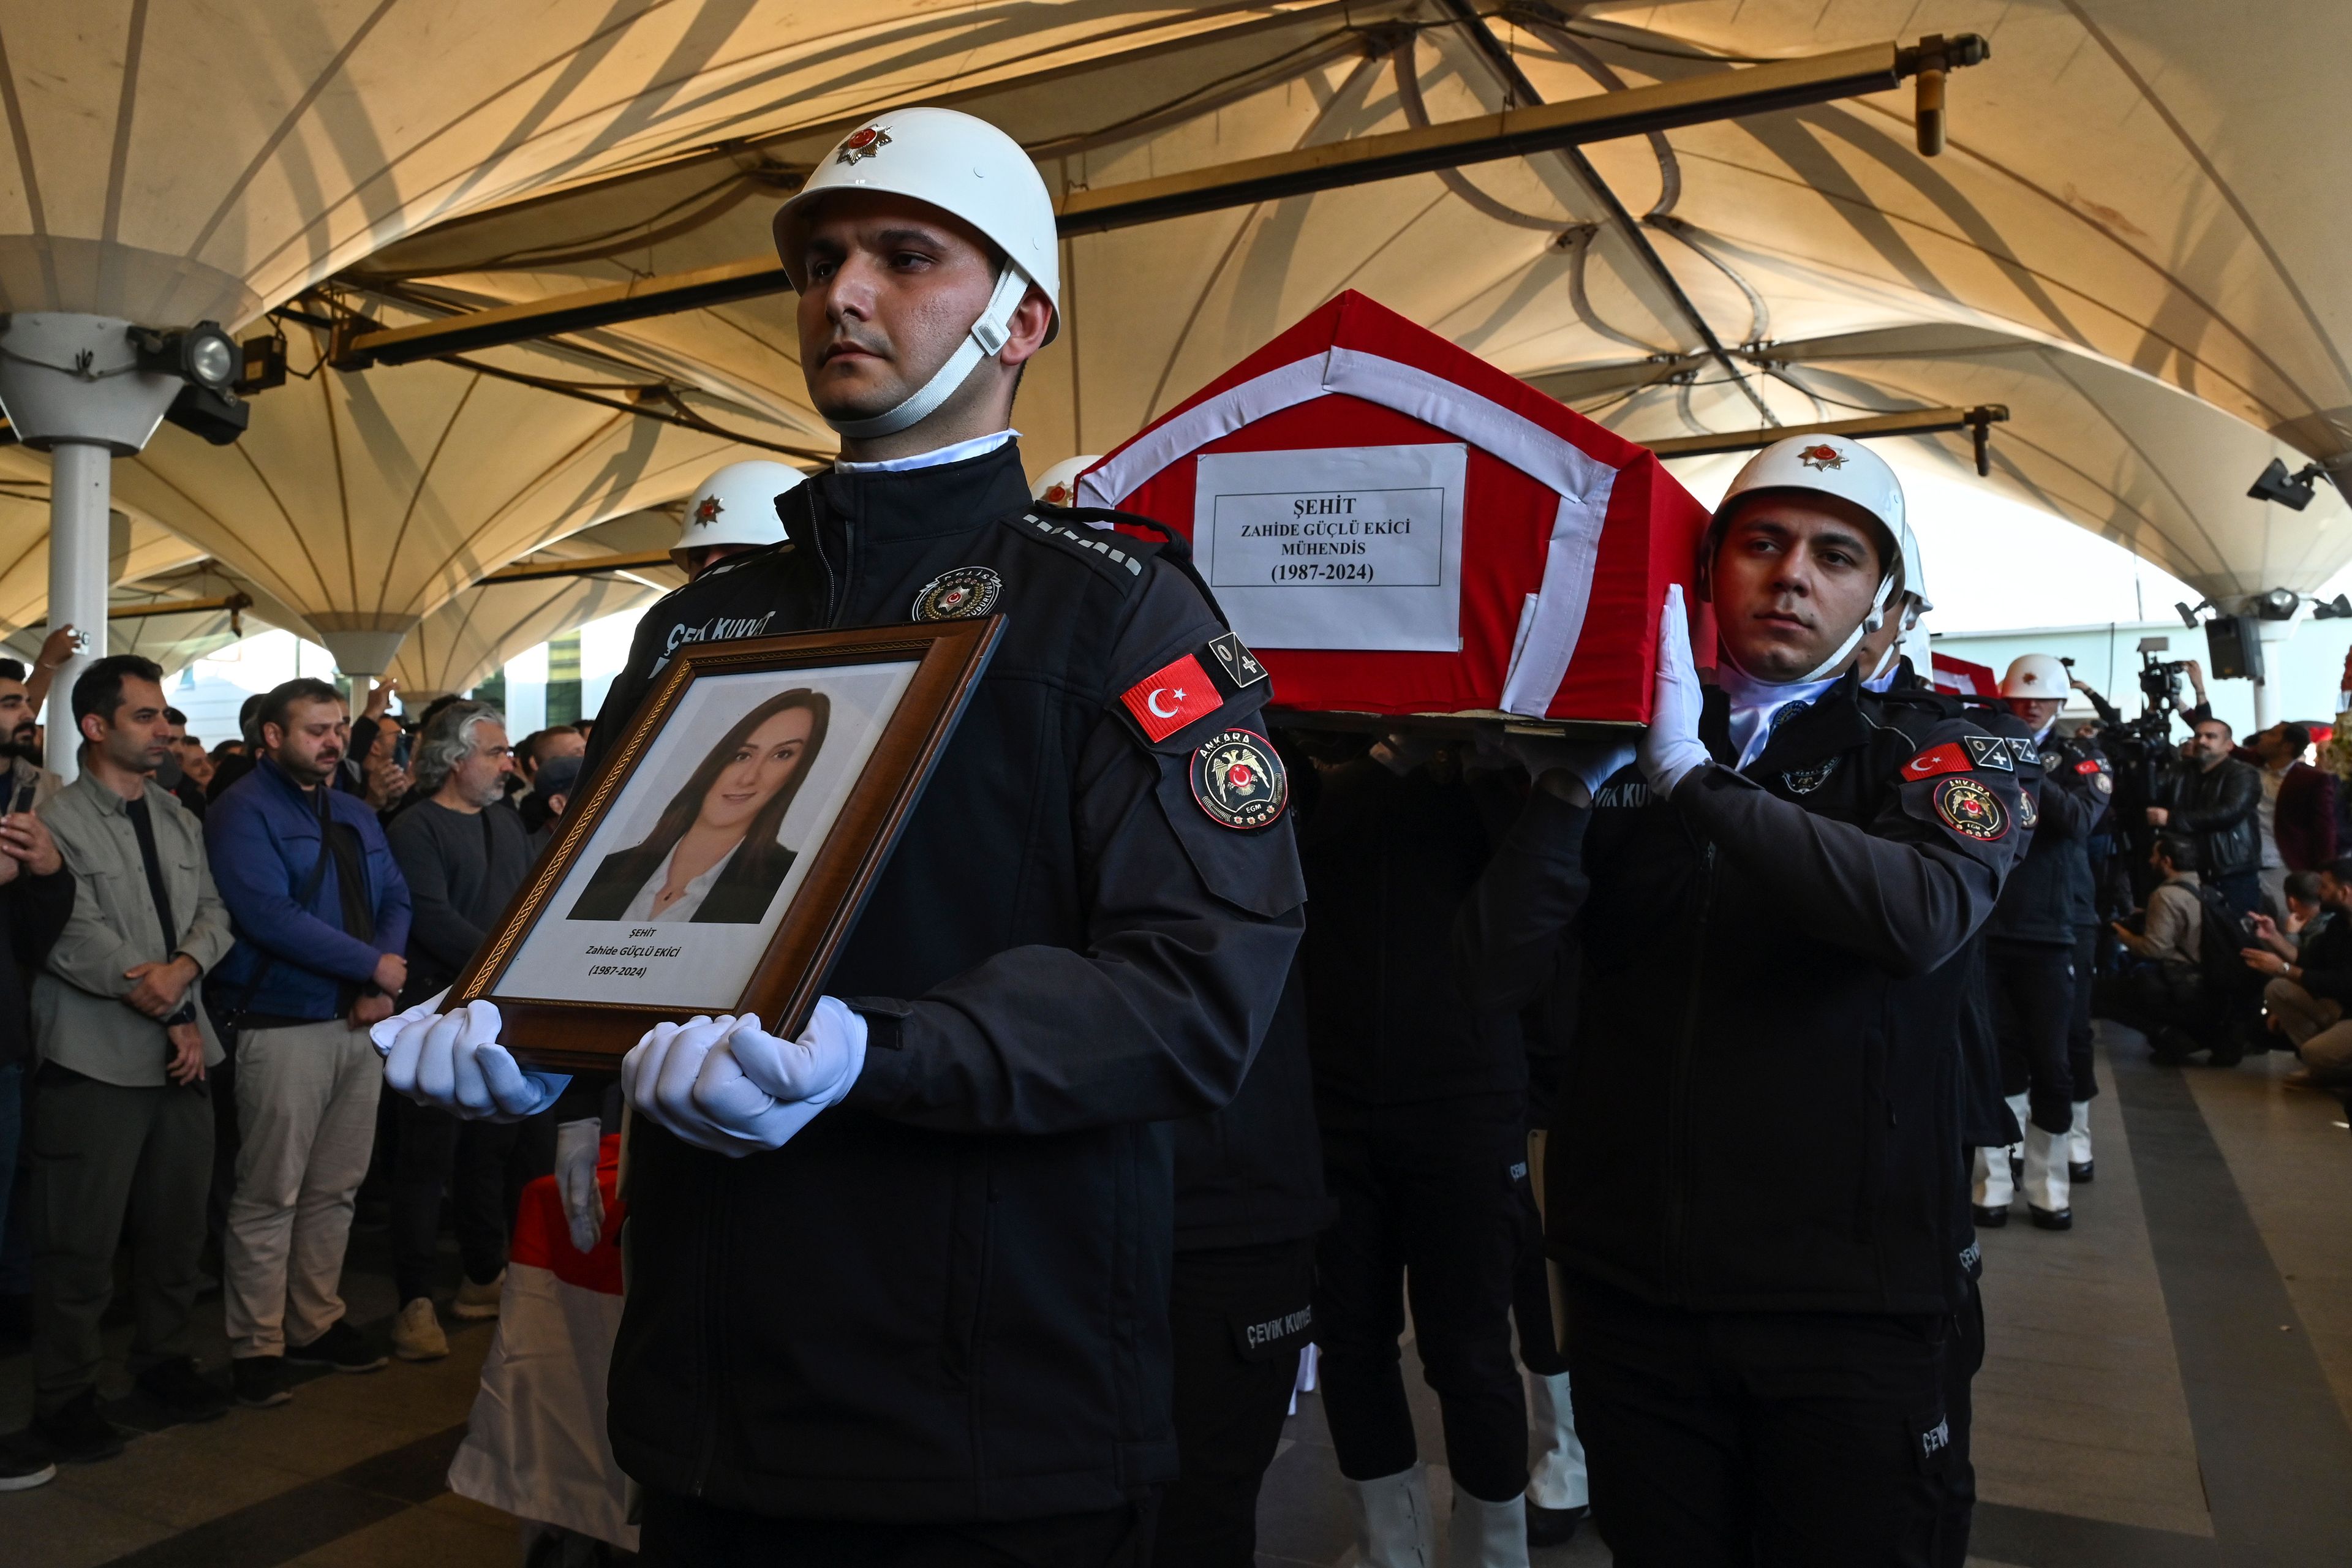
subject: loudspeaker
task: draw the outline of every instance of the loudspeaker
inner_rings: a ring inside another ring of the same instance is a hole
[[[2256,680],[2263,679],[2263,659],[2255,617],[2248,616],[2216,616],[2205,624],[2209,653],[2209,674],[2217,679],[2245,679]]]

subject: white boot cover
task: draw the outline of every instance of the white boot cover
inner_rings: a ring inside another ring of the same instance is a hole
[[[2068,1133],[2051,1133],[2029,1122],[2025,1131],[2024,1194],[2030,1205],[2047,1214],[2058,1214],[2070,1210],[2070,1177],[2067,1164]]]
[[[1979,1148],[1975,1155],[1972,1202],[1976,1206],[1990,1209],[2007,1209],[2014,1194],[2007,1147]]]
[[[1448,1568],[1529,1568],[1524,1500],[1518,1496],[1499,1503],[1475,1499],[1457,1485],[1454,1490],[1454,1506],[1448,1530]]]
[[[2068,1160],[2072,1164],[2087,1165],[2094,1163],[2089,1120],[2090,1101],[2078,1100],[2072,1104],[2072,1122],[2069,1136]]]
[[[1587,1507],[1590,1501],[1589,1479],[1583,1447],[1575,1430],[1569,1374],[1530,1377],[1530,1412],[1538,1447],[1526,1495],[1528,1501],[1544,1509],[1567,1510]]]
[[[1435,1524],[1428,1490],[1425,1466],[1418,1461],[1410,1469],[1368,1481],[1347,1481],[1357,1515],[1361,1568],[1436,1568]]]

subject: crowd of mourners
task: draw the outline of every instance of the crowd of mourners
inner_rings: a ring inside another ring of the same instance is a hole
[[[2077,738],[2115,761],[2115,812],[2089,846],[2096,893],[2087,916],[2099,921],[2096,1011],[2140,1029],[2160,1061],[2204,1060],[2221,1068],[2273,1049],[2294,1050],[2301,1061],[2282,1077],[2294,1089],[2352,1089],[2352,1027],[2342,1023],[2352,987],[2352,794],[2315,760],[2333,742],[2332,723],[2284,721],[2240,739],[2207,701],[2201,671],[2192,660],[2185,665],[2196,699],[2176,704],[2190,732],[2183,742],[2151,741],[2147,720],[2128,721],[2103,696],[2076,681],[2100,717],[2077,727]]]
[[[356,718],[336,685],[299,678],[246,702],[238,735],[208,748],[166,700],[161,667],[131,654],[86,663],[65,696],[81,746],[72,783],[43,767],[42,700],[71,647],[60,636],[27,668],[0,659],[0,732],[11,788],[0,829],[0,1329],[29,1340],[36,1389],[29,1426],[0,1441],[0,1490],[40,1484],[59,1460],[89,1462],[121,1452],[126,1436],[100,1409],[101,1329],[118,1289],[117,1249],[129,1247],[130,1370],[142,1398],[172,1421],[289,1401],[300,1366],[358,1373],[448,1352],[436,1297],[446,1198],[463,1269],[446,1306],[459,1319],[496,1317],[516,1194],[555,1160],[551,1121],[474,1125],[389,1094],[367,1026],[448,986],[503,911],[561,816],[579,776],[587,725],[544,729],[511,745],[501,712],[482,702],[444,697],[406,721],[391,716],[392,683],[374,687]],[[383,1206],[400,1305],[388,1339],[350,1324],[340,1282],[362,1189]],[[205,1374],[195,1355],[199,1303],[217,1294],[230,1348],[228,1383]]]

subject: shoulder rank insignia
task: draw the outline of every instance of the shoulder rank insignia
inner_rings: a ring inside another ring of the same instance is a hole
[[[1239,831],[1265,827],[1279,818],[1287,804],[1286,770],[1269,741],[1247,729],[1227,729],[1212,737],[1195,751],[1191,770],[1191,788],[1204,815],[1221,826]]]
[[[2014,772],[2014,767],[2007,742],[2000,737],[1978,735],[1963,736],[1963,743],[1977,766],[2002,772]]]
[[[2009,825],[2006,811],[1992,791],[1972,777],[1948,777],[1937,786],[1933,795],[1934,808],[1941,824],[1957,833],[1977,841],[1990,842],[2005,837]]]
[[[1209,641],[1207,647],[1235,690],[1244,689],[1267,677],[1265,669],[1237,635],[1228,632]]]

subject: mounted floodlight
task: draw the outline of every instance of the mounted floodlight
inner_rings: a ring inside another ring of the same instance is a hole
[[[234,444],[248,426],[250,405],[235,392],[225,387],[218,390],[193,381],[184,386],[163,417],[166,421],[188,430],[216,447]]]
[[[2340,593],[2331,600],[2314,602],[2313,617],[2315,621],[2338,618],[2352,619],[2352,598]]]
[[[208,321],[175,332],[134,327],[130,333],[137,349],[140,369],[174,374],[194,385],[215,393],[226,392],[239,377],[244,366],[244,351],[217,322]]]
[[[2250,498],[2275,502],[2300,512],[2311,505],[2315,490],[2315,480],[2326,472],[2318,462],[2310,463],[2294,475],[2289,475],[2282,459],[2273,458],[2247,492]]]
[[[2292,619],[2301,602],[2299,595],[2280,586],[2255,596],[2250,602],[2248,607],[2253,615],[2263,620],[2284,621]]]
[[[2194,609],[2186,602],[2177,602],[2175,607],[2184,625],[2193,630],[2200,625]]]

